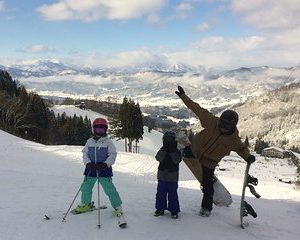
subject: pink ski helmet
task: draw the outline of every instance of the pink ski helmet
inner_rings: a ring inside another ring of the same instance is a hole
[[[107,120],[103,118],[96,118],[93,122],[93,132],[94,136],[103,137],[107,135],[107,131],[108,125]]]
[[[94,127],[97,126],[101,125],[108,126],[108,123],[106,119],[102,118],[96,118],[93,122],[92,126]]]

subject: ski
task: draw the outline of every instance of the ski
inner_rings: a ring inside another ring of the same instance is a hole
[[[247,187],[249,187],[250,191],[256,198],[260,198],[261,197],[255,190],[254,185],[256,186],[258,183],[258,179],[250,175],[249,176],[250,165],[252,165],[248,163],[245,170],[244,180],[243,184],[241,200],[240,207],[240,226],[243,230],[247,225],[244,221],[244,217],[250,215],[254,218],[258,217],[257,216],[257,214],[251,205],[245,201],[245,192]]]
[[[98,209],[103,210],[103,209],[107,209],[107,206],[105,205],[100,205],[99,209],[98,207],[92,207],[94,208],[89,211],[85,212],[76,212],[75,209],[74,209],[70,211],[73,215],[77,215],[86,213],[98,210]]]
[[[47,213],[47,214],[44,215],[44,220],[50,220],[54,217],[52,216],[51,215]],[[77,213],[74,211],[74,209],[70,211],[73,215],[77,215],[82,214],[84,213]],[[99,209],[100,209],[101,210],[107,209],[107,206],[105,205],[101,205]],[[85,213],[88,213],[93,211],[98,210],[98,208],[96,207],[94,208],[93,209],[93,210],[86,212]],[[65,213],[61,214],[63,215],[67,214]]]

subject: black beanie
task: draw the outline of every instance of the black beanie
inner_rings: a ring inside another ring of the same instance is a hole
[[[237,123],[238,123],[238,116],[237,112],[236,112],[232,110],[226,110],[221,114],[220,119],[219,127],[222,128],[226,129],[230,131],[230,133],[233,133],[235,131]]]

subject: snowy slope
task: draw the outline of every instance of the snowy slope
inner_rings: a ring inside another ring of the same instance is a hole
[[[0,239],[6,240],[61,240],[103,239],[142,240],[159,239],[163,240],[172,239],[221,239],[225,240],[276,239],[298,240],[300,233],[299,225],[300,219],[300,192],[296,191],[293,186],[279,182],[277,178],[285,176],[295,177],[295,168],[289,167],[284,160],[275,159],[271,161],[266,161],[258,156],[259,160],[252,166],[251,173],[259,178],[260,182],[257,190],[263,197],[258,200],[253,198],[247,193],[248,200],[255,208],[258,214],[257,220],[248,216],[249,227],[243,231],[239,226],[239,203],[242,184],[242,177],[245,166],[245,162],[234,154],[222,161],[220,168],[228,171],[222,171],[218,168],[216,173],[233,195],[233,204],[227,208],[215,207],[210,218],[202,218],[197,215],[202,195],[198,185],[182,162],[180,169],[179,195],[182,211],[178,220],[171,219],[169,215],[157,218],[153,217],[155,195],[156,191],[156,170],[158,165],[154,158],[154,154],[161,145],[161,134],[154,132],[146,135],[144,145],[148,145],[148,149],[152,149],[152,153],[148,150],[141,154],[124,153],[122,146],[118,146],[118,155],[114,170],[114,181],[124,203],[123,206],[129,225],[127,229],[119,229],[116,224],[116,220],[112,213],[112,209],[101,210],[101,229],[97,228],[97,213],[93,212],[77,216],[69,215],[65,223],[61,222],[62,215],[67,209],[78,189],[83,179],[82,173],[83,167],[81,160],[81,146],[47,146],[24,140],[0,131],[0,191],[1,195],[0,216]],[[109,206],[108,200],[101,189],[101,202]],[[52,219],[48,221],[43,220],[45,213]],[[93,198],[96,200],[96,191]],[[80,202],[78,197],[76,204]]]
[[[157,151],[158,144],[161,142],[162,134],[154,130],[149,133],[147,127],[144,127],[144,131],[143,140],[140,141],[138,145],[139,145],[139,153],[147,154],[151,155],[155,155]],[[78,108],[73,105],[53,105],[55,106],[50,109],[52,110],[57,114],[62,114],[65,112],[67,116],[72,116],[75,114],[78,116],[82,116],[84,119],[86,115],[93,123],[94,119],[98,117],[102,117],[107,119],[107,117],[101,114],[88,110],[83,110]],[[113,139],[114,143],[117,147],[119,150],[124,151],[124,140],[117,140]]]

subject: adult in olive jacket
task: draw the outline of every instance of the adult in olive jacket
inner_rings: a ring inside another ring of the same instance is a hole
[[[232,110],[227,110],[222,113],[220,117],[215,116],[206,109],[202,108],[199,104],[190,99],[185,93],[184,89],[180,86],[178,86],[178,91],[174,91],[182,100],[186,106],[194,112],[199,119],[201,124],[204,129],[200,132],[194,135],[191,142],[190,149],[195,158],[202,164],[202,176],[203,196],[200,214],[202,216],[209,216],[212,209],[213,201],[213,195],[214,191],[213,186],[213,177],[215,168],[224,156],[229,155],[231,151],[234,151],[249,163],[253,163],[255,161],[255,157],[251,155],[248,148],[241,140],[236,126],[238,122],[238,114]]]

